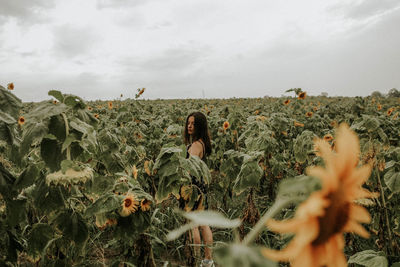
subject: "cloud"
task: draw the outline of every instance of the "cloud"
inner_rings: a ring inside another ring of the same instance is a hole
[[[397,0],[364,0],[356,2],[336,5],[330,10],[334,12],[339,12],[343,14],[345,18],[359,20],[367,19],[374,16],[384,14],[385,12],[389,12],[396,9],[400,7],[400,2]]]
[[[95,48],[97,43],[101,40],[101,36],[94,31],[91,27],[80,27],[68,25],[62,25],[54,28],[54,44],[53,51],[57,57],[58,56],[68,58],[73,58],[79,56],[89,57],[91,53]]]
[[[17,18],[18,22],[23,24],[42,23],[46,22],[47,20],[45,11],[54,7],[55,5],[54,0],[20,0],[14,1],[16,0],[11,1],[7,0],[0,0],[0,20],[11,18]]]

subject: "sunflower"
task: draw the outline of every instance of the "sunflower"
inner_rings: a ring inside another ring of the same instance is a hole
[[[141,209],[142,211],[146,211],[150,210],[151,204],[152,202],[146,199],[143,199],[140,204]]]
[[[58,101],[57,100],[53,100],[53,104],[58,104]]]
[[[151,176],[151,172],[149,168],[149,162],[147,159],[144,163],[144,168],[147,175]]]
[[[336,120],[334,120],[330,122],[330,126],[335,128],[338,127],[338,124]]]
[[[387,111],[387,116],[390,116],[395,109],[393,107],[389,109]]]
[[[298,95],[298,99],[305,99],[306,97],[306,92],[300,92]]]
[[[228,121],[225,121],[223,124],[223,129],[226,130],[228,129],[230,125]]]
[[[330,134],[326,134],[323,138],[323,140],[328,142],[332,140],[333,140],[333,136]]]
[[[294,126],[299,127],[304,127],[304,124],[296,121],[294,121]]]
[[[108,103],[108,109],[112,110],[111,109],[113,108],[113,104],[110,100]]]
[[[258,115],[260,111],[258,110],[257,109],[254,113],[254,115]]]
[[[7,85],[7,89],[10,90],[14,90],[14,84],[12,83],[10,83]]]
[[[132,194],[127,194],[122,203],[122,209],[119,213],[122,217],[126,217],[130,215],[131,213],[135,213],[138,209],[139,205],[139,202],[136,200],[134,195]]]
[[[378,111],[382,109],[382,108],[381,104],[378,104],[377,107]]]
[[[132,168],[132,174],[133,178],[137,179],[138,171],[136,167],[136,166],[135,164]]]
[[[283,104],[286,105],[290,104],[291,100],[290,99],[286,99],[288,100],[285,100]]]
[[[22,116],[20,116],[18,120],[18,124],[22,126],[25,122],[25,118]]]
[[[145,88],[143,88],[139,91],[138,96],[139,96],[143,94],[145,90]]]
[[[393,119],[397,119],[397,118],[399,114],[399,112],[396,112],[392,118]]]
[[[310,111],[305,114],[307,118],[308,116],[310,119],[313,115],[313,112]]]
[[[362,188],[362,184],[367,180],[371,172],[371,165],[367,164],[358,168],[360,150],[358,138],[355,133],[351,131],[347,125],[343,124],[338,128],[336,139],[336,153],[332,151],[328,143],[321,140],[317,143],[318,148],[325,163],[325,167],[312,167],[307,170],[307,175],[318,177],[322,180],[322,189],[311,194],[309,198],[299,206],[293,219],[279,222],[271,220],[266,223],[271,230],[283,233],[292,233],[296,234],[287,247],[280,251],[276,251],[268,249],[263,249],[264,256],[276,261],[290,261],[293,266],[348,266],[343,251],[345,243],[343,232],[354,232],[366,238],[370,235],[359,223],[369,223],[371,219],[370,215],[365,208],[354,203],[357,199],[375,197],[374,194]]]
[[[99,118],[99,114],[94,114],[94,116],[97,120]]]
[[[94,109],[92,107],[88,106],[87,110],[88,108],[88,111],[92,111]]]

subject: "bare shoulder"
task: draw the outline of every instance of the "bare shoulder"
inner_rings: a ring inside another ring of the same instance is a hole
[[[194,141],[189,150],[189,152],[191,155],[195,155],[201,157],[202,157],[203,151],[203,147],[201,142],[199,141]]]

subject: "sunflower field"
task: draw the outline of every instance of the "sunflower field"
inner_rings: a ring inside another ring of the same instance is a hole
[[[188,233],[194,226],[209,225],[213,233],[213,256],[216,266],[395,266],[400,267],[400,98],[310,96],[299,88],[287,90],[294,96],[277,98],[194,99],[176,100],[143,100],[144,88],[138,90],[134,99],[120,97],[111,101],[85,101],[78,96],[49,91],[49,100],[36,103],[24,103],[12,93],[19,89],[11,84],[0,88],[0,266],[197,266],[202,258],[195,254]],[[183,135],[187,114],[199,110],[207,116],[212,142],[212,153],[205,162],[194,156],[187,158]],[[209,210],[192,212],[193,206],[199,196],[192,183],[192,176],[205,179],[208,189]],[[178,209],[180,197],[186,201],[185,211]]]

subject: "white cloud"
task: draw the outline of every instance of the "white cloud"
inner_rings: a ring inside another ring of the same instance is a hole
[[[399,7],[394,0],[369,0],[348,2],[344,0],[272,1],[249,1],[179,0],[124,1],[120,0],[21,1],[27,5],[4,4],[4,0],[0,0],[0,21],[4,21],[0,33],[0,62],[8,62],[0,65],[0,85],[13,81],[16,85],[15,93],[25,101],[46,99],[48,90],[60,88],[88,99],[112,99],[122,94],[133,97],[137,88],[147,87],[145,97],[156,98],[187,97],[201,97],[203,89],[207,97],[218,97],[280,95],[288,88],[301,87],[313,94],[325,91],[332,95],[366,95],[375,90],[387,90],[393,87],[400,87],[397,71],[399,36],[395,25],[399,25]],[[35,17],[40,13],[47,23],[35,23]],[[33,23],[20,23],[29,12]],[[32,94],[32,88],[38,89],[40,93]]]

